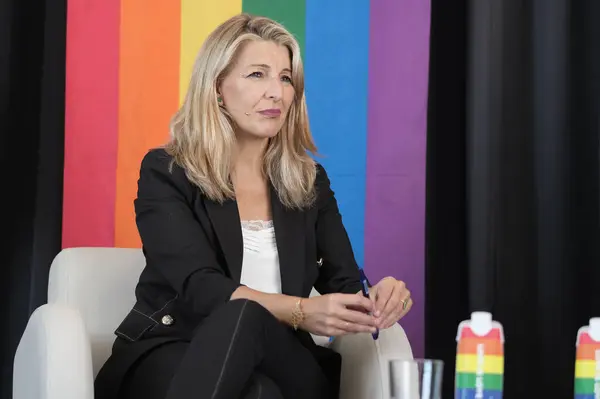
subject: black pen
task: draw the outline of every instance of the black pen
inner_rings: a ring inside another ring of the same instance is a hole
[[[360,274],[361,286],[363,294],[365,297],[370,299],[369,290],[367,279],[363,269],[359,269]],[[376,332],[372,333],[372,335],[373,339],[378,340],[379,330],[376,326]]]

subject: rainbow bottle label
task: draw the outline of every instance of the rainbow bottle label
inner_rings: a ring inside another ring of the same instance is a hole
[[[459,326],[456,364],[455,393],[455,399],[501,399],[503,388],[504,358],[504,338],[502,328],[497,322],[493,322],[493,328],[484,336],[476,335],[469,326],[469,321],[465,321]]]
[[[583,327],[578,331],[575,372],[575,399],[600,399],[600,342],[594,341],[588,333],[588,327]]]

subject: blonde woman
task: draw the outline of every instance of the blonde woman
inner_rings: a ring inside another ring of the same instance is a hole
[[[136,219],[147,263],[136,289],[137,303],[116,331],[113,353],[96,378],[96,399],[133,399],[332,398],[337,397],[341,359],[338,354],[315,344],[309,333],[327,336],[373,332],[390,327],[408,312],[411,303],[409,292],[402,282],[388,276],[372,288],[373,300],[362,296],[359,271],[325,170],[308,155],[316,151],[309,129],[304,93],[304,78],[298,43],[282,26],[267,18],[239,15],[223,23],[210,35],[199,52],[185,101],[172,120],[170,142],[163,148],[150,151],[142,162],[135,205]],[[313,285],[323,296],[308,298]]]

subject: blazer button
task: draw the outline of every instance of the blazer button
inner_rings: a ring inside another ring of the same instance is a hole
[[[161,321],[163,325],[168,326],[172,325],[174,321],[174,318],[170,315],[166,315],[162,317]]]
[[[322,266],[323,262],[323,258],[320,258],[317,262],[317,264],[319,267]]]

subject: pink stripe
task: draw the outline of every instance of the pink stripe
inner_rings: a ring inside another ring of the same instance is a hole
[[[118,125],[118,88],[120,0],[70,0],[68,4],[66,79],[64,200],[63,209],[63,248],[82,246],[114,246],[114,218]]]

